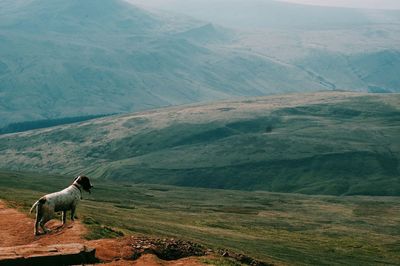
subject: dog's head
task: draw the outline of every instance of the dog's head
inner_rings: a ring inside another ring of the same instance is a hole
[[[91,184],[89,179],[88,177],[83,175],[80,175],[76,177],[74,181],[75,182],[80,185],[83,189],[89,193],[91,192],[90,189],[93,188],[92,184]]]

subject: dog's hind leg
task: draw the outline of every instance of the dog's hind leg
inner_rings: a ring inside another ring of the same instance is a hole
[[[36,213],[36,217],[34,229],[34,234],[35,236],[40,235],[39,230],[38,231],[39,227],[40,221],[42,217],[41,218],[41,214],[38,207],[37,206]]]
[[[41,222],[43,219],[43,205],[46,201],[46,198],[44,197],[40,199],[35,203],[36,211],[36,216],[34,229],[34,233],[36,236],[41,234],[38,229],[39,229],[39,226],[43,228],[41,224]],[[32,209],[31,210],[32,212]],[[44,234],[44,231],[43,232]]]
[[[39,224],[42,229],[44,233],[48,233],[52,231],[51,230],[45,227],[45,225],[50,219],[49,217],[45,216],[43,216],[39,223]]]
[[[42,229],[44,233],[48,233],[52,230],[47,229],[45,226],[45,224],[53,218],[54,214],[54,207],[49,205],[46,198],[43,198],[39,200],[39,208],[41,215],[41,219],[39,220],[39,224]]]
[[[44,234],[51,232],[51,230],[49,230],[49,229],[45,227],[45,225],[44,224],[48,221],[44,222],[42,221],[39,223],[41,228],[42,228]]]

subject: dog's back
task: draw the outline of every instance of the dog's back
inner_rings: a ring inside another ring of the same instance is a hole
[[[75,187],[71,185],[67,188],[61,191],[52,193],[45,196],[46,198],[46,203],[50,205],[48,206],[54,208],[54,212],[70,210],[71,208],[72,207],[77,205],[81,197],[80,191],[75,188]]]

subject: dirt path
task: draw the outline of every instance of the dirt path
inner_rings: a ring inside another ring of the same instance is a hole
[[[0,201],[0,247],[30,244],[34,244],[34,243],[46,245],[53,244],[82,242],[82,235],[86,233],[86,229],[80,222],[73,223],[69,223],[64,230],[57,230],[56,228],[62,224],[55,220],[50,221],[47,226],[55,231],[48,235],[38,237],[33,235],[34,220],[25,214],[13,209],[7,207],[4,202]]]
[[[34,220],[26,214],[20,212],[14,209],[7,207],[5,203],[0,200],[0,247],[7,247],[21,245],[34,244],[49,245],[54,244],[81,243],[96,248],[96,255],[100,260],[104,261],[103,265],[133,265],[140,266],[144,265],[153,266],[171,266],[188,265],[199,266],[204,264],[200,263],[197,258],[187,258],[174,261],[163,261],[156,256],[151,254],[142,255],[137,261],[128,260],[131,254],[131,249],[129,243],[130,237],[118,239],[104,239],[88,241],[83,238],[87,230],[79,221],[69,222],[63,229],[56,229],[61,225],[61,221],[53,220],[48,223],[47,227],[53,230],[50,234],[42,236],[34,236],[33,232]]]

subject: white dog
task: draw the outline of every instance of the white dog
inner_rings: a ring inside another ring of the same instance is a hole
[[[66,222],[66,212],[71,209],[71,220],[74,221],[76,207],[79,202],[82,198],[82,189],[90,193],[90,189],[93,188],[88,177],[84,176],[77,176],[72,184],[68,187],[61,191],[45,195],[35,202],[32,207],[30,211],[31,213],[36,206],[36,218],[34,230],[35,236],[40,234],[38,230],[40,225],[43,231],[42,234],[48,233],[49,231],[45,226],[46,223],[53,218],[55,213],[62,211],[62,220],[63,226]]]

